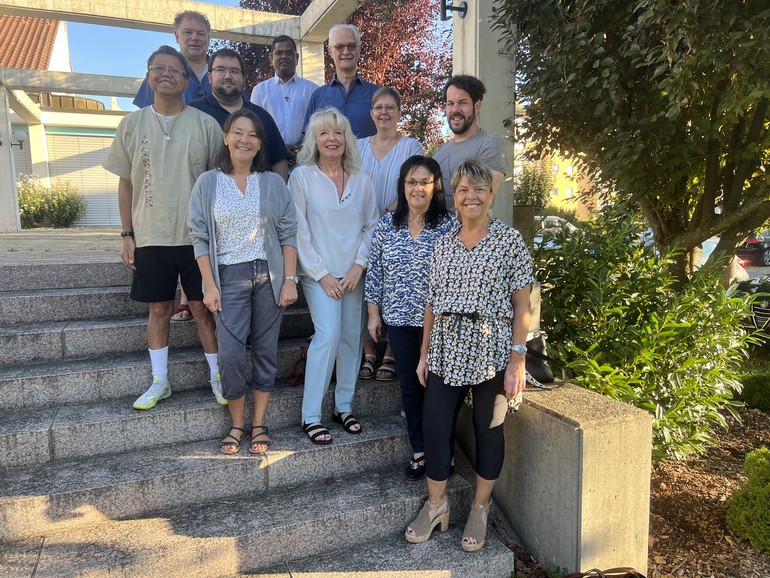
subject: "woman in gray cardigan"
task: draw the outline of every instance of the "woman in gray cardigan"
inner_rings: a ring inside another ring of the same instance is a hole
[[[188,218],[188,224],[197,262],[201,271],[204,285],[204,303],[215,316],[219,350],[218,357],[224,397],[227,401],[233,425],[219,445],[221,453],[236,454],[245,431],[245,406],[247,389],[252,388],[254,403],[252,434],[249,452],[257,454],[264,453],[271,444],[265,419],[270,393],[274,385],[277,366],[277,343],[284,308],[297,300],[297,278],[296,221],[294,205],[281,176],[266,170],[262,151],[263,130],[259,119],[250,110],[242,109],[232,114],[224,125],[224,142],[216,157],[216,169],[202,173],[192,190]],[[250,383],[246,383],[244,365],[247,336],[251,337],[252,369]]]

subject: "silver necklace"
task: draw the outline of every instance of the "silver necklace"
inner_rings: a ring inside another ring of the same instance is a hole
[[[156,118],[161,129],[165,136],[165,142],[171,142],[171,136],[170,132],[165,129],[161,121],[160,116],[161,116],[153,107],[153,111],[156,113]],[[169,118],[164,115],[164,119],[169,123],[169,131],[170,129],[170,122]]]

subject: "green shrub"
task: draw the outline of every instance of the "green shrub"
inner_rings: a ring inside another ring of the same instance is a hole
[[[684,289],[677,292],[666,264],[670,256],[659,257],[636,241],[641,228],[627,212],[617,210],[596,220],[585,223],[568,238],[561,236],[558,249],[541,249],[536,256],[539,278],[543,288],[542,324],[550,336],[549,347],[568,363],[574,383],[642,408],[653,414],[654,456],[658,458],[702,452],[712,439],[710,432],[713,426],[725,426],[724,411],[736,415],[734,393],[740,391],[739,371],[748,343],[755,340],[742,329],[741,321],[748,311],[742,299],[731,298],[719,282],[721,273],[718,264],[698,270]]]
[[[740,398],[749,406],[770,413],[770,375],[766,374],[755,374],[743,376],[741,380],[743,387]]]
[[[30,228],[47,224],[57,228],[65,228],[73,226],[83,215],[86,210],[86,200],[73,185],[67,181],[56,181],[50,189],[41,184],[31,175],[20,175],[17,182],[20,216],[22,228]]]
[[[770,449],[763,447],[747,454],[744,469],[747,479],[747,484],[745,490],[738,490],[734,493],[732,501],[728,510],[727,521],[732,531],[738,536],[748,540],[753,548],[758,551],[770,552]]]

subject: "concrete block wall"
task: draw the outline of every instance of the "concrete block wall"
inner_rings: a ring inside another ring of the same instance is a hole
[[[566,386],[552,391],[526,390],[524,403],[517,414],[507,416],[505,425],[506,453],[504,468],[495,488],[494,499],[521,541],[542,564],[565,567],[572,571],[632,565],[644,574],[647,568],[652,437],[652,415],[634,407],[572,385]],[[464,407],[458,422],[458,442],[471,459],[475,459],[475,446],[470,410]]]

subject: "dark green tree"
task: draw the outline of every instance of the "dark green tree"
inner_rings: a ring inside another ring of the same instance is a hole
[[[688,264],[694,248],[712,235],[722,235],[717,252],[733,253],[737,242],[750,230],[770,218],[770,186],[767,173],[770,145],[768,106],[770,102],[770,7],[766,0],[630,0],[496,0],[493,19],[513,57],[521,80],[519,97],[528,104],[524,132],[539,154],[560,148],[567,156],[583,157],[586,167],[622,198],[638,205],[653,229],[658,247],[677,246],[686,249],[671,266],[680,287],[686,284]]]

